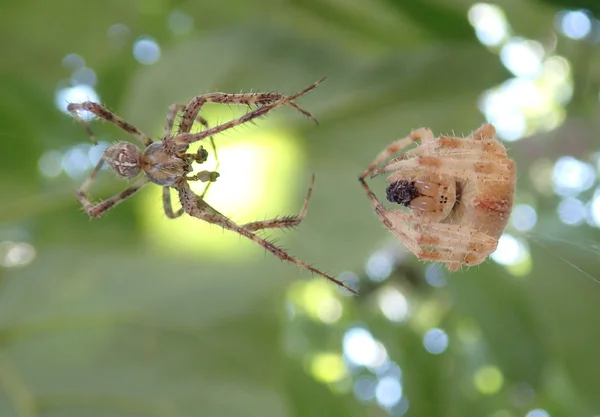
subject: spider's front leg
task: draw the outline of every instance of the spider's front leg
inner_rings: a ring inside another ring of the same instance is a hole
[[[191,100],[185,108],[180,125],[179,132],[188,132],[196,117],[204,104],[208,103],[231,104],[236,104],[252,106],[261,106],[271,104],[279,101],[283,101],[289,104],[306,116],[312,118],[316,121],[312,115],[292,102],[292,100],[308,92],[325,80],[325,77],[291,97],[288,97],[282,94],[274,92],[260,93],[261,92],[251,93],[240,93],[236,94],[224,93],[213,93],[196,96]]]
[[[99,104],[94,102],[88,102],[76,103],[72,103],[68,104],[67,109],[73,116],[84,128],[89,135],[94,144],[98,143],[88,124],[78,115],[78,111],[85,110],[115,125],[133,136],[146,146],[150,145],[153,142],[149,136],[118,116]]]
[[[303,220],[307,212],[309,203],[314,185],[315,180],[315,176],[313,175],[301,212],[298,216],[285,217],[253,222],[245,224],[242,227],[247,230],[252,231],[256,231],[266,229],[284,229],[298,227]]]
[[[163,142],[165,152],[170,153],[176,152],[180,148],[189,144],[217,134],[224,131],[258,118],[262,117],[275,108],[288,103],[305,115],[316,121],[313,115],[296,105],[293,100],[313,89],[325,79],[322,79],[299,92],[290,96],[281,96],[284,97],[270,104],[263,105],[258,108],[230,121],[203,131],[198,133],[181,133],[174,136],[166,138]]]
[[[426,128],[421,128],[411,132],[407,137],[398,140],[394,142],[381,152],[360,176],[358,180],[363,180],[368,175],[380,164],[394,154],[403,150],[412,144],[420,140],[422,144],[424,144],[435,141],[432,131]]]

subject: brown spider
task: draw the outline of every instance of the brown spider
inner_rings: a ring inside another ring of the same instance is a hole
[[[413,131],[406,137],[394,142],[378,155],[373,162],[362,174],[359,179],[370,199],[380,220],[420,260],[444,262],[450,271],[457,271],[462,265],[473,266],[481,263],[497,248],[498,240],[507,224],[513,204],[516,182],[516,169],[514,161],[508,158],[505,147],[497,140],[494,125],[484,124],[465,139],[445,136],[434,137],[430,129],[423,128]],[[386,172],[393,172],[387,179],[389,185],[386,191],[388,201],[407,207],[411,212],[385,209],[363,180],[369,173],[372,177]],[[418,140],[422,141],[416,147],[389,161],[380,169],[374,169],[394,153],[403,150]]]
[[[197,96],[186,105],[175,104],[170,106],[166,119],[162,140],[156,143],[146,134],[95,102],[70,103],[67,110],[85,127],[93,142],[97,142],[91,130],[82,118],[78,117],[78,111],[85,110],[119,127],[138,139],[145,148],[141,150],[134,144],[127,142],[119,142],[108,147],[95,167],[79,189],[76,196],[90,217],[98,217],[121,202],[130,197],[150,182],[163,187],[163,207],[168,218],[175,219],[184,213],[235,232],[257,243],[281,259],[322,276],[354,293],[355,291],[333,277],[295,258],[254,232],[266,229],[288,228],[298,226],[306,214],[314,180],[311,184],[300,215],[254,222],[243,225],[238,225],[206,203],[203,198],[206,191],[199,197],[190,188],[188,181],[200,181],[210,183],[215,181],[220,174],[213,171],[201,171],[191,176],[193,162],[204,163],[209,155],[201,146],[196,153],[187,153],[189,144],[207,138],[225,130],[263,116],[271,110],[287,103],[306,116],[316,120],[310,113],[296,105],[293,100],[314,89],[323,79],[288,97],[278,93],[242,93],[238,94],[214,93]],[[105,163],[121,178],[131,179],[143,174],[133,185],[112,197],[95,204],[88,200],[88,191],[97,173]],[[209,129],[206,122],[198,113],[206,102],[229,104],[255,105],[260,106],[238,118]],[[171,202],[170,187],[178,191],[181,208],[174,213]],[[206,128],[198,133],[189,133],[196,119]],[[174,122],[179,111],[183,112],[177,132],[173,133]]]

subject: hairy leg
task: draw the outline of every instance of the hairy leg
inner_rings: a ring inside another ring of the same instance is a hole
[[[184,133],[178,134],[173,137],[168,139],[165,144],[165,151],[169,153],[175,152],[181,147],[208,137],[263,116],[273,109],[287,103],[291,104],[305,115],[316,121],[316,119],[307,111],[290,102],[291,101],[313,89],[324,80],[320,80],[300,92],[288,97],[285,97],[267,105],[264,105],[238,118],[198,133]]]
[[[180,201],[185,212],[189,215],[237,233],[258,244],[282,260],[289,262],[311,272],[321,276],[350,291],[358,295],[356,291],[334,277],[315,268],[291,256],[287,252],[232,221],[209,205],[198,196],[194,194],[185,180],[181,180],[175,186],[179,194]]]
[[[267,220],[248,223],[242,226],[245,230],[255,231],[264,229],[277,228],[281,229],[297,227],[303,220],[307,212],[315,180],[315,176],[313,175],[301,212],[298,216],[294,216],[278,218]]]
[[[239,104],[251,106],[255,105],[259,106],[271,104],[278,101],[284,100],[303,114],[312,118],[312,115],[299,107],[291,101],[300,96],[313,89],[325,79],[322,79],[315,83],[288,99],[288,97],[279,93],[272,92],[262,93],[241,93],[237,94],[221,93],[213,93],[196,96],[191,100],[185,108],[182,120],[181,121],[179,133],[188,132],[195,118],[198,114],[204,104],[209,103],[232,104]]]
[[[184,212],[183,208],[181,208],[175,212],[173,211],[170,192],[170,186],[164,186],[163,189],[162,199],[163,201],[163,208],[166,215],[169,219],[174,219],[180,217]]]
[[[414,215],[397,210],[386,210],[362,179],[362,185],[375,209],[377,215],[381,222],[420,260],[441,262],[447,264],[448,269],[454,271],[458,269],[461,264],[474,265],[481,263],[496,247],[497,243],[495,239],[475,229],[458,225],[435,223],[420,225]]]
[[[95,204],[90,202],[87,195],[87,188],[91,182],[87,180],[77,193],[77,198],[80,202],[87,213],[91,217],[99,217],[109,210],[134,194],[146,185],[148,181],[146,177],[141,177],[136,183],[119,193],[107,199]],[[90,175],[95,174],[96,168]],[[100,163],[96,167],[101,166]]]
[[[376,167],[395,153],[399,152],[416,142],[420,140],[424,144],[434,141],[434,137],[431,130],[426,128],[421,128],[411,132],[407,137],[398,140],[394,142],[381,152],[360,176],[359,179],[362,180],[373,171]]]
[[[89,135],[93,143],[97,145],[97,140],[93,134],[88,124],[78,115],[78,111],[82,110],[86,110],[103,119],[115,125],[128,133],[140,141],[143,145],[147,146],[153,142],[151,138],[131,124],[122,119],[104,107],[97,103],[92,102],[75,103],[70,103],[67,107],[67,109],[79,123],[81,123],[84,128]]]

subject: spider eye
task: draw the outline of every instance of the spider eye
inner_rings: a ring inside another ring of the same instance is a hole
[[[390,184],[386,190],[386,194],[388,201],[400,204],[404,206],[408,207],[411,201],[416,197],[420,196],[420,194],[415,186],[415,182],[408,181],[404,180],[401,180],[394,183]]]

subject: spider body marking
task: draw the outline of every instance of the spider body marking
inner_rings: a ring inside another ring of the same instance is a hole
[[[516,167],[514,161],[509,158],[503,145],[497,140],[494,125],[484,124],[466,138],[442,136],[435,138],[430,130],[423,128],[413,131],[406,137],[394,142],[379,154],[359,178],[381,222],[420,260],[443,262],[451,272],[458,270],[462,265],[471,266],[480,264],[496,249],[499,239],[507,225],[514,201],[516,178]],[[389,172],[386,194],[388,201],[406,207],[409,211],[384,208],[366,184],[365,179],[370,173],[372,177]],[[389,160],[380,169],[376,168],[395,153],[405,151],[399,156]],[[409,150],[405,149],[417,142],[421,142]]]

